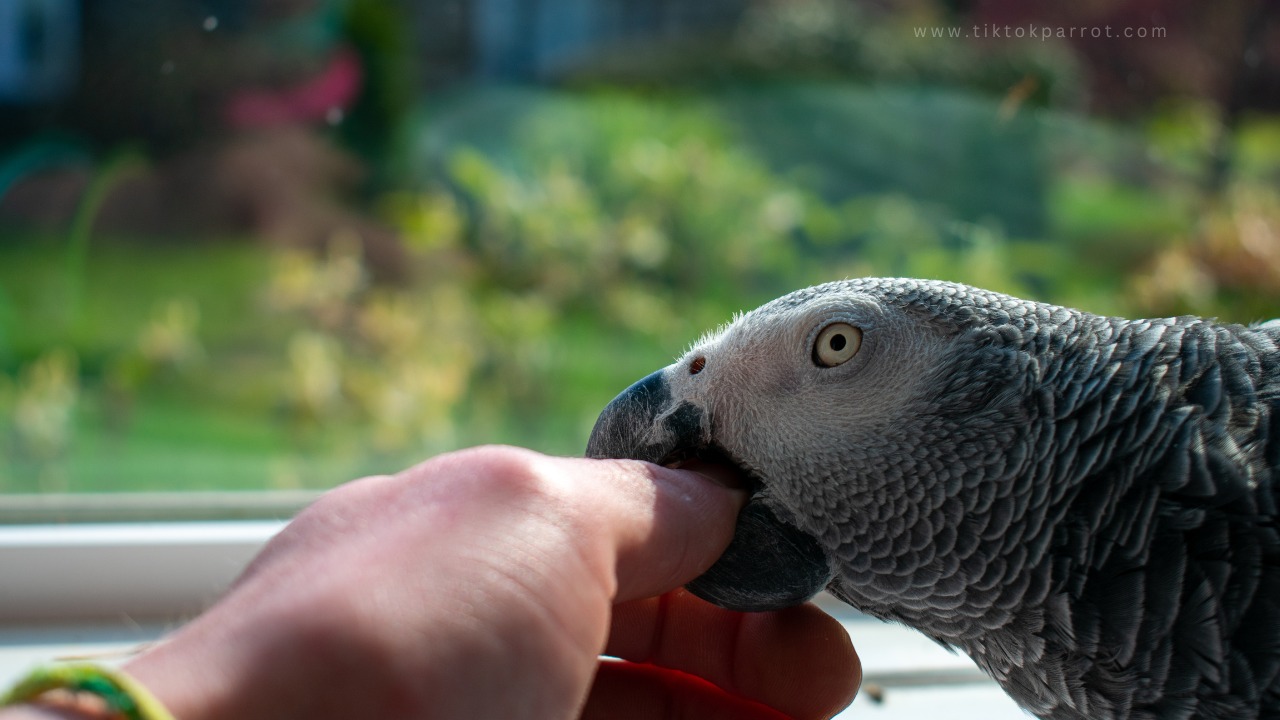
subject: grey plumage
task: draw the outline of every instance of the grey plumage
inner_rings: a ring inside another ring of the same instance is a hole
[[[824,587],[864,612],[917,628],[942,644],[968,653],[1025,708],[1044,719],[1280,718],[1280,528],[1276,527],[1280,455],[1280,322],[1248,327],[1190,317],[1138,320],[1105,317],[948,283],[899,279],[861,279],[808,288],[771,302],[696,343],[684,357],[624,392],[603,413],[588,445],[588,455],[673,463],[693,454],[734,464],[744,471],[754,493],[726,556],[690,589],[728,607],[756,611],[798,602]],[[862,342],[848,360],[825,368],[813,349],[816,337],[835,322],[858,328]]]

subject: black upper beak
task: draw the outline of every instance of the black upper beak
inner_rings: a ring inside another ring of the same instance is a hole
[[[784,522],[755,494],[739,515],[734,537],[724,554],[709,570],[686,586],[693,594],[728,609],[742,611],[769,611],[805,602],[828,585],[833,576],[830,559],[814,539],[791,524]],[[608,404],[596,422],[585,450],[588,458],[628,458],[668,465],[693,456],[732,462],[716,445],[703,409],[684,400],[676,402],[661,370],[633,384]]]
[[[587,458],[629,458],[660,464],[668,463],[685,449],[708,445],[709,438],[703,427],[703,410],[687,402],[675,405],[662,371],[657,371],[634,383],[608,404],[597,420],[589,439],[586,451]]]

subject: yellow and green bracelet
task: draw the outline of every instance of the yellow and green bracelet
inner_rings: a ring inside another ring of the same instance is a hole
[[[19,681],[11,690],[0,698],[0,707],[21,704],[38,704],[59,705],[48,700],[52,693],[61,692],[77,695],[87,694],[99,698],[110,716],[133,720],[174,720],[173,716],[140,684],[122,672],[94,664],[66,664],[38,668]]]

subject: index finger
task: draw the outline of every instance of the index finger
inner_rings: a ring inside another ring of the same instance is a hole
[[[829,718],[850,704],[861,683],[861,663],[848,635],[841,623],[809,602],[779,611],[759,613],[740,613],[716,607],[680,589],[662,596],[620,604],[614,607],[611,632],[604,654],[636,663],[651,664],[700,677],[729,693],[771,707],[793,718]],[[596,707],[622,708],[640,706],[633,687],[618,683],[596,687],[592,698]],[[615,717],[643,717],[639,715],[620,715],[614,710]]]

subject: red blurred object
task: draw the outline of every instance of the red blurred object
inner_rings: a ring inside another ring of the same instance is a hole
[[[345,114],[359,95],[363,82],[363,74],[359,57],[353,49],[344,47],[338,50],[323,71],[318,75],[296,86],[277,89],[256,88],[238,92],[229,99],[224,110],[224,117],[228,125],[237,130],[266,128],[292,124],[332,121],[334,112]]]

